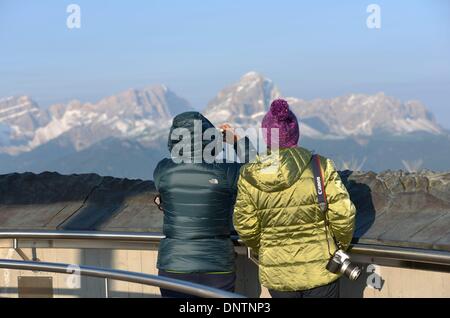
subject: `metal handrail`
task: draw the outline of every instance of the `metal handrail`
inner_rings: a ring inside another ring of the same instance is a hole
[[[350,251],[352,254],[363,255],[369,255],[375,258],[382,258],[420,263],[441,265],[450,266],[450,252],[444,251],[430,250],[411,248],[388,246],[362,244],[352,245]]]
[[[39,239],[52,240],[56,239],[75,240],[97,240],[118,241],[149,242],[158,243],[165,237],[163,234],[150,232],[142,233],[118,232],[103,232],[81,231],[0,231],[0,239]]]
[[[118,232],[97,232],[75,231],[0,231],[0,239],[30,239],[53,240],[103,240],[110,241],[139,242],[158,243],[165,237],[160,233],[140,233]],[[354,244],[351,249],[351,253],[361,255],[366,255],[383,258],[405,261],[417,262],[429,264],[450,265],[450,252],[402,247],[366,244]],[[240,242],[238,237],[233,237],[233,240]]]
[[[0,268],[16,270],[24,270],[56,273],[69,274],[73,274],[76,267],[76,275],[94,277],[105,279],[106,296],[108,296],[108,292],[107,288],[109,279],[152,286],[170,290],[203,298],[245,298],[244,296],[205,286],[197,284],[160,276],[150,275],[141,273],[137,273],[119,270],[105,269],[93,267],[67,264],[23,261],[5,260],[0,260]]]

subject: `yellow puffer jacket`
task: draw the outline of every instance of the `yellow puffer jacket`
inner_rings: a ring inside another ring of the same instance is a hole
[[[312,155],[308,150],[301,148],[282,149],[277,153],[256,158],[256,162],[242,166],[238,187],[238,194],[234,214],[234,225],[242,240],[259,255],[260,271],[260,283],[268,288],[279,291],[301,291],[325,285],[337,280],[338,276],[327,271],[326,266],[331,256],[337,249],[329,231],[325,231],[325,216],[319,207],[312,169]],[[321,165],[324,172],[325,185],[329,207],[328,213],[329,227],[337,241],[346,250],[349,246],[354,232],[355,208],[331,160],[321,157]]]

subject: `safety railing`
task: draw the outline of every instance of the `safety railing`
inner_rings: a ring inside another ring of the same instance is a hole
[[[157,287],[198,297],[203,298],[244,298],[244,296],[201,285],[165,277],[125,271],[120,270],[104,269],[93,267],[76,265],[51,263],[7,260],[0,260],[0,269],[23,270],[65,274],[73,274],[90,277],[103,278],[105,283],[105,298],[109,298],[109,280],[121,281]]]
[[[33,239],[56,240],[60,239],[71,240],[95,240],[118,241],[143,242],[148,242],[159,243],[164,237],[164,235],[157,233],[141,233],[119,232],[100,232],[78,231],[0,231],[0,239]]]
[[[351,254],[358,255],[366,255],[375,258],[382,258],[408,262],[439,265],[450,266],[450,252],[444,251],[420,249],[413,248],[401,247],[379,245],[357,244],[350,249]]]
[[[0,239],[12,239],[14,247],[18,247],[18,240],[82,240],[95,241],[93,240],[106,241],[134,242],[147,243],[159,243],[165,236],[159,233],[139,233],[117,232],[96,232],[74,231],[0,231]],[[358,244],[354,244],[351,249],[351,254],[383,258],[401,261],[450,266],[450,252],[402,247],[380,245]],[[239,237],[233,237],[233,240],[239,243]]]

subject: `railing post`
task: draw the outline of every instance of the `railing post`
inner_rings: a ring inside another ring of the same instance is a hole
[[[105,298],[109,298],[109,279],[107,278],[104,279],[105,294]]]
[[[30,260],[27,255],[23,252],[21,248],[19,248],[19,245],[18,238],[14,238],[13,241],[13,248],[20,257],[25,261],[30,261]]]

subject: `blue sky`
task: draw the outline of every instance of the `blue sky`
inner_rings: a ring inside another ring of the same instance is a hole
[[[309,99],[320,97],[332,97],[355,92],[372,94],[381,91],[404,100],[417,99],[425,103],[435,114],[440,123],[450,129],[450,4],[449,0],[348,1],[248,0],[244,1],[222,0],[206,1],[202,0],[100,1],[89,0],[51,1],[0,0],[0,96],[24,94],[30,95],[43,105],[66,101],[73,98],[90,101],[133,87],[137,88],[156,83],[165,83],[200,110],[223,87],[236,81],[246,72],[255,70],[273,79],[285,95]],[[69,30],[66,26],[66,8],[71,2],[81,5],[81,30]],[[380,30],[368,29],[366,8],[372,2],[381,6],[382,26]]]

